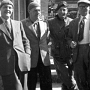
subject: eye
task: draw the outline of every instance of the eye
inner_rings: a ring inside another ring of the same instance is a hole
[[[12,9],[12,7],[9,7],[9,9]]]
[[[63,9],[63,11],[66,11],[66,9]]]
[[[12,9],[12,6],[3,6],[3,8],[8,9]]]

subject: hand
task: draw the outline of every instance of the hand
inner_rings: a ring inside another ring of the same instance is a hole
[[[70,45],[72,47],[70,48],[75,48],[77,45],[78,44],[74,41],[72,41]]]

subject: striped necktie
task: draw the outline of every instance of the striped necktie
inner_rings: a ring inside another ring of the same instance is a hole
[[[7,29],[9,32],[10,34],[11,32],[11,24],[7,21],[5,21],[5,25]]]
[[[79,43],[83,38],[84,30],[84,25],[85,23],[84,18],[83,18],[80,23],[79,26],[79,30],[78,39]]]
[[[39,40],[40,40],[40,36],[41,32],[40,31],[40,26],[38,21],[37,30],[37,35]]]
[[[40,40],[40,35],[41,35],[39,22],[38,22],[34,24],[34,28],[35,28],[38,39]]]

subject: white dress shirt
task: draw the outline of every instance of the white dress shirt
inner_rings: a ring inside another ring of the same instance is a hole
[[[83,40],[78,43],[81,44],[85,44],[90,43],[90,18],[88,14],[86,17],[85,15],[84,23],[85,21],[84,30],[84,35]],[[83,17],[82,15],[79,22],[80,23]],[[79,28],[78,31],[79,33]]]

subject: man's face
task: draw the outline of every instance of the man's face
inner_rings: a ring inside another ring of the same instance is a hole
[[[88,4],[82,3],[80,4],[79,4],[78,8],[80,15],[85,16],[89,13],[89,8],[90,8]]]
[[[10,18],[10,17],[12,14],[13,10],[13,6],[8,4],[6,4],[2,6],[1,9],[1,16],[6,19]]]
[[[41,12],[40,7],[36,7],[32,9],[29,11],[30,18],[34,20],[32,21],[34,21],[38,20],[41,14]]]
[[[67,7],[64,7],[64,6],[60,8],[57,12],[59,17],[66,17],[66,16],[68,12],[68,11]]]

